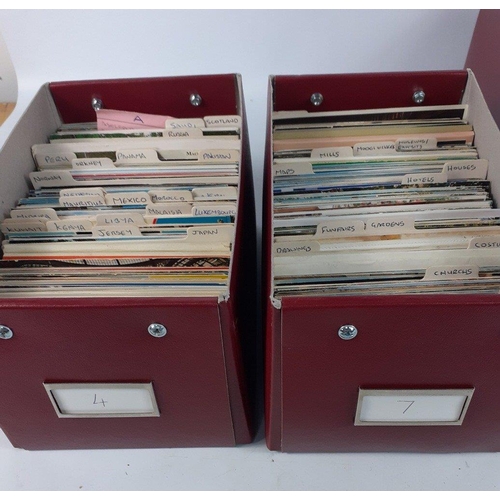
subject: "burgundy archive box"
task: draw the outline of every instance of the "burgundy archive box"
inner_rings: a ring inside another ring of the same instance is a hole
[[[269,449],[287,452],[470,452],[500,450],[500,381],[498,363],[500,352],[500,296],[475,294],[393,295],[328,297],[324,296],[285,296],[277,300],[273,295],[272,244],[273,195],[272,142],[272,112],[291,110],[326,111],[419,106],[413,99],[414,93],[425,92],[424,105],[469,104],[469,120],[476,133],[475,143],[481,157],[489,160],[488,178],[491,182],[493,199],[500,200],[500,133],[490,113],[474,76],[469,70],[407,73],[276,76],[270,78],[264,195],[264,220],[263,255],[266,351],[265,372],[266,436]],[[438,425],[434,422],[391,425],[381,422],[376,425],[358,425],[358,398],[364,394],[382,395],[387,389],[401,395],[419,393],[436,396],[452,392],[465,393],[461,419],[452,425]],[[337,333],[344,325],[355,325],[358,335],[347,342]],[[312,104],[314,94],[322,94],[323,102],[317,106]]]
[[[231,446],[250,442],[253,435],[250,400],[255,360],[254,322],[255,314],[255,232],[253,183],[241,79],[239,74],[48,83],[41,88],[13,131],[0,154],[0,194],[3,219],[28,190],[28,174],[35,169],[30,150],[31,145],[46,142],[48,136],[62,123],[96,121],[91,100],[100,99],[106,108],[191,118],[213,115],[240,115],[242,119],[242,163],[240,167],[238,211],[228,294],[222,298],[170,297],[158,298],[0,299],[0,324],[13,332],[12,338],[0,340],[0,358],[4,373],[0,389],[0,426],[14,446],[31,450],[46,449]],[[158,416],[147,418],[59,418],[43,384],[137,384],[154,389]],[[147,328],[154,323],[166,326],[167,334],[160,338],[150,335]],[[191,95],[201,95],[201,103]]]

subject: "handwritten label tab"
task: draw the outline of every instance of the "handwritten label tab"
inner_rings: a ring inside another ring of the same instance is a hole
[[[316,231],[314,238],[319,239],[344,238],[349,237],[363,236],[365,233],[365,223],[360,220],[353,219],[349,220],[334,220],[319,224]]]
[[[184,129],[205,128],[205,121],[202,119],[190,118],[192,119],[170,119],[166,120],[164,125],[166,129]]]
[[[63,197],[59,199],[59,204],[63,207],[68,207],[66,208],[75,207],[88,207],[105,206],[106,204],[104,198],[99,194],[91,194],[93,195],[79,196],[69,196]]]
[[[287,256],[306,255],[320,252],[320,246],[319,242],[315,241],[309,241],[307,242],[303,242],[280,244],[276,244],[274,247],[274,252],[276,256]]]
[[[225,187],[215,187],[193,188],[192,193],[194,199],[199,200],[203,199],[226,200],[236,200],[237,196],[237,188],[230,186]]]
[[[207,204],[203,205],[194,205],[193,210],[193,215],[198,216],[232,216],[236,215],[236,205],[232,205],[230,204],[226,205],[220,204]]]
[[[35,220],[33,221],[16,220],[10,219],[5,219],[1,225],[1,231],[6,234],[13,233],[19,233],[34,232],[34,233],[47,231],[47,227],[45,222]]]
[[[308,175],[314,174],[313,168],[311,163],[304,163],[300,162],[298,163],[282,164],[274,165],[273,167],[274,177],[285,176]]]
[[[452,280],[462,280],[478,278],[479,276],[479,269],[477,265],[461,266],[446,265],[444,266],[435,266],[429,267],[426,271],[423,281]]]
[[[193,196],[191,192],[187,190],[177,190],[174,189],[170,190],[153,190],[148,193],[153,203],[183,202],[189,202],[193,200]]]
[[[353,148],[354,156],[380,156],[397,154],[396,146],[395,142],[391,141],[385,141],[383,142],[379,142],[359,143],[355,144]]]
[[[212,241],[218,243],[228,244],[231,242],[234,232],[234,226],[228,224],[223,226],[196,226],[187,228],[187,240],[189,243],[194,242],[208,242]]]
[[[30,172],[29,176],[32,183],[35,189],[46,187],[65,186],[74,184],[75,182],[72,176],[69,172],[59,171],[53,171],[49,170],[42,172]]]
[[[226,162],[234,163],[239,161],[240,155],[238,150],[229,150],[223,149],[217,150],[206,150],[200,151],[199,157],[199,161],[206,163],[228,163]]]
[[[105,199],[106,204],[112,206],[136,205],[140,205],[140,206],[149,204],[151,201],[150,195],[146,192],[118,192],[106,194]]]
[[[164,137],[172,139],[198,139],[203,138],[203,131],[199,128],[182,128],[180,129],[176,128],[171,129],[165,129]]]
[[[204,120],[206,127],[241,127],[241,117],[237,115],[221,115],[219,116],[205,116]]]
[[[55,210],[51,208],[39,208],[37,209],[13,209],[10,214],[12,219],[30,219],[43,221],[50,220],[59,220],[59,219]]]
[[[476,160],[455,160],[444,163],[443,172],[446,173],[449,180],[454,179],[486,179],[488,168],[488,160],[484,159],[480,159]]]
[[[121,212],[114,212],[116,213],[111,213],[99,215],[96,216],[96,226],[115,225],[133,225],[138,227],[145,225],[144,217],[140,214]]]
[[[405,185],[418,184],[431,184],[446,183],[448,179],[446,173],[439,173],[433,174],[427,173],[429,174],[407,174],[402,178],[401,184]]]
[[[43,154],[36,154],[35,157],[36,162],[39,167],[48,166],[53,166],[51,167],[60,166],[71,166],[72,160],[77,158],[76,154],[72,152],[62,152],[47,155]]]
[[[112,158],[95,158],[91,159],[85,158],[87,159],[72,159],[71,164],[73,169],[89,170],[92,169],[110,169],[115,168],[115,165],[111,159]]]
[[[399,214],[385,217],[375,217],[367,219],[365,233],[367,235],[379,235],[402,234],[414,231],[414,220],[412,217]]]
[[[166,203],[164,204],[158,203],[147,205],[146,210],[146,215],[191,215],[193,209],[191,204],[187,203]]]
[[[77,219],[79,220],[63,221],[47,221],[47,230],[51,232],[92,232],[93,225],[91,221],[83,219]]]
[[[131,237],[142,236],[141,232],[139,228],[133,225],[127,225],[118,225],[112,226],[108,225],[102,226],[94,226],[92,229],[92,235],[96,238],[114,238]]]
[[[311,159],[322,159],[326,160],[330,159],[345,158],[351,157],[354,155],[353,148],[345,146],[347,147],[342,147],[320,148],[312,149],[311,154]]]
[[[396,141],[396,149],[403,152],[410,151],[416,151],[433,150],[437,149],[437,139],[434,137],[416,137],[414,138],[401,138]]]
[[[476,237],[472,238],[469,244],[468,249],[486,250],[496,249],[500,249],[500,236],[483,236],[481,237]]]
[[[191,160],[196,161],[199,159],[200,151],[198,150],[160,150],[160,154],[164,160]]]
[[[121,165],[126,164],[143,164],[160,163],[157,152],[155,150],[145,149],[130,149],[126,150],[116,150],[116,163]]]
[[[87,196],[99,195],[104,198],[105,192],[103,188],[98,187],[94,188],[91,187],[87,188],[75,188],[61,189],[59,192],[59,197],[62,198],[68,197]]]

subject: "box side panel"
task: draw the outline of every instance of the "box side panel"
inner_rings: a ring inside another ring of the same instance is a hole
[[[465,67],[473,70],[476,76],[487,101],[490,109],[498,125],[500,125],[500,96],[498,90],[500,86],[500,53],[498,50],[498,41],[500,34],[500,10],[492,9],[482,9],[479,14],[466,61]]]
[[[0,220],[4,219],[9,213],[11,208],[16,205],[20,198],[26,196],[30,182],[28,176],[35,168],[31,152],[31,144],[47,142],[47,137],[61,124],[49,93],[48,88],[45,86],[40,89],[6,141],[0,153],[0,203],[1,207]]]
[[[230,317],[222,323],[226,334],[225,338],[226,346],[232,346],[232,363],[236,361],[234,377],[241,390],[230,399],[241,406],[245,430],[241,442],[247,442],[255,432],[260,415],[256,410],[258,399],[257,385],[260,371],[259,366],[261,350],[259,345],[260,333],[257,327],[257,286],[256,271],[257,265],[255,207],[252,166],[245,106],[241,77],[236,74],[235,83],[238,105],[238,112],[242,118],[242,148],[237,223],[231,268],[228,310]],[[226,310],[221,306],[221,314]]]
[[[15,446],[28,449],[42,449],[231,446],[235,445],[227,388],[217,303],[216,299],[107,299],[105,304],[97,300],[41,300],[36,303],[20,300],[4,301],[0,308],[0,323],[9,326],[14,333],[12,339],[2,342],[0,353],[3,375],[0,393],[2,404],[0,424]],[[152,383],[160,413],[159,417],[133,418],[58,418],[44,388],[43,383],[105,383]],[[167,329],[167,336],[156,338],[148,334],[148,325],[161,322]]]
[[[435,297],[354,298],[331,300],[283,299],[283,451],[320,452],[328,451],[347,452],[471,452],[500,450],[500,388],[498,377],[500,298],[439,296]],[[354,426],[359,388],[366,389],[431,389],[474,388],[475,391],[462,426]],[[356,325],[359,334],[348,342],[337,335],[339,327],[346,324]]]

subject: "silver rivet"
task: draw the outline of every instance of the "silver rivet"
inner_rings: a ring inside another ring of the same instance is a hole
[[[315,106],[320,106],[323,101],[323,95],[320,93],[313,93],[310,98],[311,103]]]
[[[3,325],[0,325],[0,339],[9,339],[13,337],[13,332],[10,328]]]
[[[92,108],[96,111],[97,111],[103,108],[103,102],[101,99],[93,97],[91,101]]]
[[[167,330],[165,326],[161,324],[156,323],[152,323],[154,324],[149,325],[148,330],[149,334],[155,337],[159,338],[163,337],[167,334]]]
[[[339,328],[338,333],[339,337],[344,340],[350,340],[356,337],[356,336],[358,332],[357,328],[353,325],[344,325]]]
[[[413,95],[413,101],[417,104],[421,104],[423,101],[424,103],[425,96],[425,92],[422,90],[418,90],[420,91],[415,91]]]
[[[190,103],[194,106],[200,106],[202,102],[202,97],[198,94],[191,94],[190,97]]]

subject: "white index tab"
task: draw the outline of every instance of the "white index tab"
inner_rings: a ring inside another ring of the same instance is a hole
[[[73,169],[78,170],[103,169],[109,169],[116,168],[111,158],[103,157],[105,158],[94,158],[72,159],[71,164]]]
[[[106,194],[105,199],[106,204],[110,206],[140,205],[140,206],[149,204],[151,201],[150,195],[146,192],[115,192],[113,193]]]
[[[236,216],[236,204],[219,204],[215,203],[211,204],[204,204],[200,203],[194,205],[192,211],[192,215],[197,216],[210,216],[214,217],[231,216]]]
[[[473,237],[469,243],[468,249],[481,250],[500,249],[500,236],[483,236],[479,237]]]
[[[45,222],[38,220],[32,220],[32,221],[20,219],[5,219],[0,226],[1,230],[4,234],[17,233],[23,233],[30,232],[28,233],[47,232],[47,226],[50,222],[45,223]]]
[[[185,202],[189,202],[193,200],[193,196],[190,190],[170,189],[172,190],[153,190],[149,191],[149,195],[153,203]]]
[[[116,150],[116,164],[146,164],[157,163],[160,161],[157,154],[156,150],[148,149],[128,149],[124,150]]]
[[[205,116],[204,120],[206,127],[241,127],[241,117],[238,115],[221,115],[219,116]]]
[[[390,216],[370,217],[366,223],[366,235],[379,235],[402,234],[415,231],[414,218],[403,214],[395,214]]]
[[[444,265],[442,266],[432,266],[427,269],[423,281],[457,280],[463,281],[462,280],[478,278],[479,276],[479,267],[476,265],[457,266],[449,265]]]
[[[303,162],[305,163],[300,162],[298,163],[291,163],[287,165],[273,165],[273,173],[275,177],[284,176],[309,175],[315,174],[311,163]]]
[[[191,203],[153,203],[146,206],[146,215],[191,215],[193,209]]]
[[[363,221],[356,219],[346,219],[344,220],[333,220],[318,224],[314,237],[316,239],[329,239],[336,238],[357,237],[365,235],[365,224]]]
[[[449,180],[454,179],[486,179],[488,168],[488,160],[484,159],[479,159],[475,160],[455,160],[446,162],[443,168],[443,172],[446,173]]]
[[[205,128],[205,121],[199,117],[199,119],[195,118],[188,119],[167,119],[165,122],[165,129],[186,129]]]
[[[309,241],[305,242],[301,242],[291,243],[293,242],[275,244],[274,248],[274,252],[275,256],[299,256],[312,254],[320,252],[320,245],[318,241]]]
[[[187,237],[186,239],[188,243],[195,242],[212,242],[216,243],[229,244],[232,240],[234,233],[234,226],[231,224],[225,224],[223,225],[200,226],[188,227],[187,230]]]
[[[240,154],[238,150],[234,150],[224,149],[217,150],[206,150],[200,151],[199,161],[205,163],[221,163],[232,162],[230,163],[238,162],[240,158]]]
[[[431,136],[429,137],[425,137],[403,138],[396,140],[396,149],[401,152],[414,151],[434,150],[437,149],[437,139]]]
[[[35,160],[38,166],[41,167],[49,166],[53,167],[62,166],[69,166],[72,164],[72,160],[77,158],[76,154],[72,152],[64,152],[62,151],[58,153],[56,152],[50,155],[46,154],[35,154]]]
[[[192,193],[193,197],[197,200],[236,200],[237,196],[237,190],[234,186],[229,186],[223,187],[213,187],[193,188]]]
[[[343,158],[353,157],[353,147],[344,146],[342,147],[320,148],[312,149],[311,154],[311,159],[319,159],[323,160]]]
[[[55,210],[51,208],[44,208],[22,209],[12,209],[10,215],[12,219],[18,219],[47,221],[48,220],[59,220],[58,216]]]
[[[406,174],[403,178],[401,182],[402,185],[423,184],[433,184],[446,183],[448,179],[446,173],[429,173],[425,174]]]
[[[201,128],[183,128],[179,129],[175,128],[167,128],[164,133],[164,137],[172,139],[199,139],[203,138],[203,133]]]
[[[92,229],[92,233],[93,237],[98,238],[125,238],[130,237],[143,236],[139,228],[133,225],[127,224],[121,225],[114,225],[94,226]]]
[[[93,225],[91,221],[86,219],[79,218],[79,219],[68,220],[60,221],[47,221],[47,230],[51,232],[92,232]]]
[[[354,156],[381,156],[397,154],[396,143],[392,141],[382,141],[380,142],[375,142],[357,143],[353,146]]]

